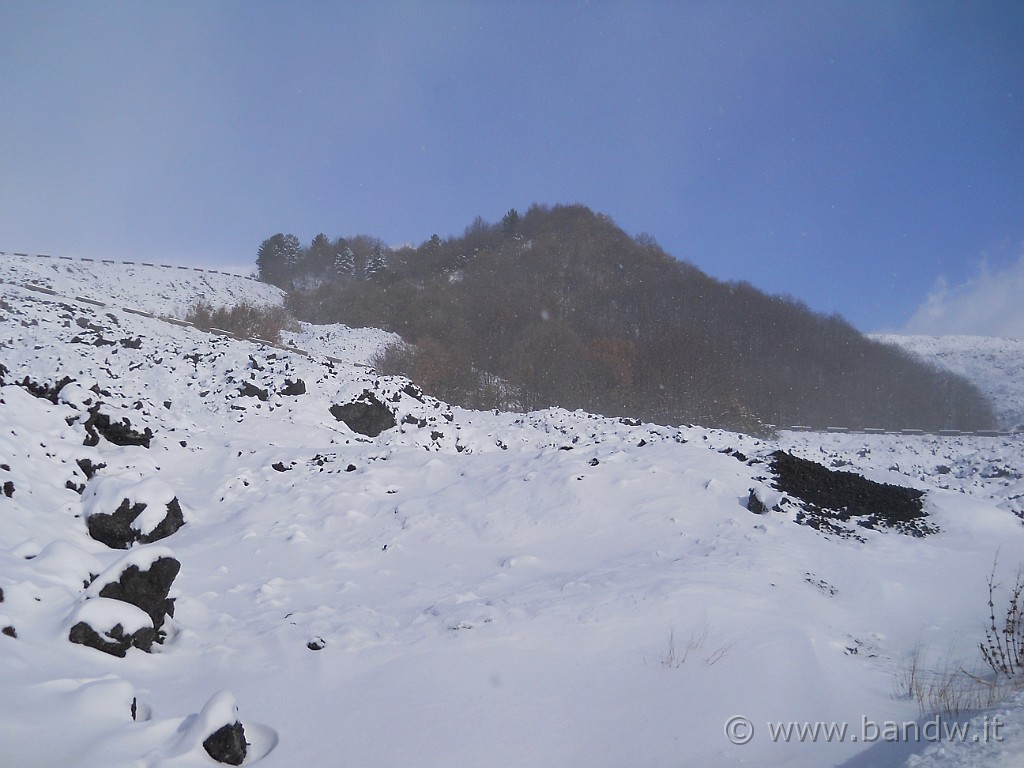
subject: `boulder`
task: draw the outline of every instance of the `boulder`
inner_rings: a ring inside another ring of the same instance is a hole
[[[283,396],[298,396],[306,393],[306,386],[304,381],[300,378],[293,381],[290,379],[286,379],[283,387],[279,390],[279,394]]]
[[[160,555],[147,564],[143,560],[139,563],[127,561],[116,580],[109,577],[97,579],[93,586],[98,587],[98,597],[124,602],[136,606],[149,616],[154,630],[159,633],[167,616],[174,617],[174,599],[168,597],[171,586],[180,570],[180,562],[172,556]]]
[[[101,476],[91,481],[84,499],[86,523],[90,537],[115,549],[127,549],[136,543],[148,544],[170,536],[185,524],[184,515],[179,502],[172,489],[158,478],[149,478],[139,481],[121,476]]]
[[[146,531],[140,531],[136,526],[136,522],[148,507],[146,503],[132,503],[126,497],[112,514],[96,513],[87,516],[88,535],[114,549],[128,549],[134,542],[147,543],[155,542],[172,534],[184,525],[184,517],[176,496],[163,507],[165,511],[157,524]]]
[[[122,658],[132,646],[149,653],[158,635],[148,614],[136,606],[118,600],[101,598],[90,598],[81,604],[72,615],[68,638],[70,642],[83,645]]]
[[[397,425],[393,412],[369,390],[364,390],[353,402],[342,405],[334,405],[330,408],[330,412],[337,420],[346,424],[353,432],[370,437],[376,437],[382,432]]]
[[[247,745],[243,726],[238,720],[232,724],[222,726],[202,742],[203,746],[210,757],[219,762],[230,765],[241,765],[247,754]]]

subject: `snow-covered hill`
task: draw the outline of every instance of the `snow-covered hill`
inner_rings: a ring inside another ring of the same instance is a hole
[[[898,346],[925,360],[964,376],[978,387],[992,401],[1002,429],[1024,431],[1024,340],[971,336],[943,336],[879,335],[873,337],[880,341]]]
[[[104,261],[0,252],[0,279],[17,284],[33,284],[54,290],[61,296],[83,296],[119,306],[131,307],[159,315],[182,318],[189,307],[201,300],[217,306],[229,306],[245,301],[259,305],[281,305],[285,295],[277,287],[238,275],[214,270],[147,263]]]
[[[465,411],[433,400],[402,379],[380,377],[361,365],[387,335],[335,326],[302,332],[304,355],[170,324],[121,310],[187,302],[208,274],[94,263],[66,279],[59,260],[46,294],[26,289],[21,258],[0,268],[0,591],[0,747],[4,766],[215,766],[203,742],[237,719],[249,744],[244,765],[301,766],[756,766],[901,765],[912,751],[917,766],[948,766],[953,753],[1020,765],[1022,740],[970,731],[966,744],[897,744],[870,729],[919,719],[919,704],[906,694],[908,673],[979,666],[977,647],[988,617],[986,581],[998,551],[997,580],[1010,583],[1024,551],[1024,443],[1018,438],[783,433],[777,442],[699,428],[638,424],[556,409],[524,415]],[[922,538],[848,520],[830,534],[797,523],[806,510],[773,487],[772,452],[778,450],[925,492],[924,511],[937,532]],[[158,613],[166,636],[144,653],[158,622],[125,597],[129,576],[180,563],[172,583],[173,617]],[[123,530],[132,548],[116,549],[89,535],[114,519],[121,502],[125,511],[147,505]],[[775,724],[849,724],[844,738],[781,737]],[[1005,736],[1024,729],[1024,703],[1018,699],[997,710]],[[207,300],[226,304],[268,289],[241,278],[227,298],[212,282]],[[128,637],[122,658],[80,643],[85,625],[108,645]],[[352,415],[381,417],[379,435]],[[751,496],[778,511],[750,512]],[[172,531],[172,497],[185,524]],[[174,293],[154,274],[174,275]]]

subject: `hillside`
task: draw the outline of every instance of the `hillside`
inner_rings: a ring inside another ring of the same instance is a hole
[[[239,722],[248,745],[244,764],[298,768],[348,763],[375,767],[471,765],[603,768],[627,766],[777,766],[902,765],[912,750],[917,768],[1020,763],[1024,699],[1010,699],[997,710],[1007,740],[899,744],[860,732],[862,722],[915,721],[922,712],[906,684],[911,668],[925,684],[960,666],[983,673],[977,651],[988,617],[986,582],[998,550],[997,581],[1010,585],[1024,544],[1024,445],[1019,438],[782,433],[776,441],[696,427],[674,428],[550,408],[525,414],[465,410],[431,398],[402,378],[378,376],[360,365],[388,336],[377,331],[306,327],[301,353],[211,334],[123,311],[120,296],[143,308],[198,292],[205,275],[89,263],[67,281],[57,269],[48,295],[24,288],[22,258],[0,260],[0,631],[0,734],[5,766],[197,768],[214,765],[203,742]],[[916,528],[817,508],[777,487],[776,451],[924,494]],[[126,599],[131,571],[168,575],[179,566],[154,615]],[[771,739],[770,722],[847,722],[853,731],[844,739]],[[131,548],[116,549],[89,534],[113,523],[120,506],[139,515],[121,529]],[[101,644],[131,640],[122,658],[68,639],[89,637],[81,625],[94,628]],[[731,744],[723,728],[748,717],[755,730],[749,744]],[[236,296],[254,300],[265,287],[226,275]],[[73,297],[102,301],[108,283],[124,292],[103,307]]]
[[[294,236],[274,235],[259,247],[260,276],[288,289],[288,307],[303,320],[385,328],[417,346],[395,348],[379,363],[384,371],[408,375],[436,396],[467,406],[531,409],[554,406],[674,424],[691,423],[760,432],[766,424],[974,430],[994,428],[995,419],[985,399],[966,381],[890,346],[867,339],[839,317],[818,315],[791,298],[766,295],[747,283],[723,283],[664,252],[650,237],[629,237],[607,217],[580,206],[532,206],[523,216],[512,210],[499,225],[476,220],[461,237],[432,238],[418,247],[388,251],[368,236],[331,241],[321,234],[305,249]]]
[[[1002,430],[1024,430],[1024,342],[1014,339],[967,336],[949,336],[943,337],[894,335],[875,335],[877,340],[897,346],[927,361],[941,366],[971,381],[992,403]]]

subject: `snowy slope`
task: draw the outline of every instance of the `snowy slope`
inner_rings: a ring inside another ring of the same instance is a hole
[[[217,306],[229,306],[245,301],[259,305],[279,305],[283,303],[284,293],[274,286],[237,275],[216,271],[168,265],[89,260],[17,254],[0,252],[0,279],[17,284],[33,284],[49,288],[64,296],[83,296],[115,305],[135,308],[159,315],[182,318],[190,306],[201,300]]]
[[[8,263],[0,287],[0,489],[0,619],[0,726],[3,766],[211,766],[202,740],[237,714],[250,744],[246,765],[300,766],[754,766],[901,765],[910,753],[900,744],[770,739],[770,722],[915,721],[919,704],[899,694],[899,682],[916,648],[928,667],[953,659],[973,669],[986,616],[986,579],[998,550],[1000,581],[1011,579],[1024,544],[1021,516],[1023,445],[1019,438],[783,434],[777,443],[713,430],[640,425],[555,409],[526,415],[464,411],[421,395],[403,380],[378,377],[360,364],[387,335],[335,326],[303,332],[308,356],[209,334],[121,311],[119,301],[150,308],[170,289],[139,270],[118,280],[118,301],[104,308],[70,298],[104,296],[97,272],[81,272],[54,297],[25,289]],[[770,498],[767,455],[780,446],[808,458],[927,491],[926,508],[939,533],[923,538],[863,528],[860,540],[824,535],[795,522],[793,510],[755,515],[745,508],[751,488]],[[96,590],[127,562],[151,563],[170,553],[181,562],[166,642],[149,654],[132,647],[122,659],[68,641],[69,630],[86,612],[99,621],[146,622],[135,610],[101,601]],[[153,501],[173,491],[184,513],[185,526],[160,541],[115,551],[88,536],[86,520],[114,487]],[[355,433],[331,414],[368,390],[394,411],[398,425],[372,438]],[[86,416],[99,402],[103,412],[153,434],[149,447],[89,441]],[[731,744],[724,729],[738,715],[750,719],[754,737],[745,745]],[[1020,765],[1021,741],[973,746]],[[956,765],[921,742],[917,766]],[[16,384],[26,378],[38,386],[66,382],[49,401]],[[999,715],[1019,731],[1024,717],[1019,699]],[[91,480],[82,467],[104,465]]]
[[[1024,430],[1024,340],[971,336],[925,336],[877,335],[876,340],[895,345],[925,360],[963,376],[975,384],[992,402],[1003,430]]]

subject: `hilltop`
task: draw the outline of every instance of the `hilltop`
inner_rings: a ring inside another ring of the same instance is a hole
[[[10,765],[195,767],[214,765],[202,743],[218,729],[239,723],[249,744],[244,764],[294,768],[347,762],[371,766],[524,765],[578,768],[698,765],[837,766],[864,756],[864,739],[809,743],[772,741],[765,724],[778,721],[875,722],[916,720],[921,710],[907,676],[963,667],[980,672],[977,647],[988,618],[986,580],[1001,547],[996,580],[1010,585],[1024,541],[1024,448],[1019,437],[852,435],[783,432],[774,440],[697,427],[674,427],[553,408],[524,413],[467,410],[428,396],[405,378],[377,375],[364,363],[394,336],[337,325],[287,335],[284,348],[212,334],[124,310],[121,297],[137,310],[196,293],[207,274],[89,262],[73,275],[37,261],[55,295],[25,288],[20,258],[0,260],[0,591],[0,687],[0,740]],[[779,451],[814,463],[840,486],[858,477],[901,488],[922,504],[911,528],[872,514],[823,508],[780,488]],[[1020,760],[1018,738],[1002,743],[914,745],[919,767]],[[124,599],[130,569],[168,574],[179,566],[154,615]],[[113,548],[89,533],[116,516],[122,501],[126,512],[147,505],[122,532],[130,548]],[[729,743],[722,728],[741,714],[753,721],[755,738],[743,747]],[[123,658],[68,639],[88,637],[81,624],[93,627],[107,645],[128,634]],[[905,746],[882,742],[868,747],[876,765],[901,765]],[[1011,699],[999,711],[1011,738],[1024,726],[1023,701]],[[265,285],[224,275],[236,297],[255,300]],[[123,292],[108,298],[103,279]]]
[[[690,423],[760,432],[767,424],[976,430],[993,428],[996,420],[985,398],[964,378],[862,335],[839,317],[816,314],[791,297],[766,295],[749,284],[721,282],[664,252],[650,236],[629,237],[608,217],[581,206],[533,206],[522,216],[513,210],[497,225],[478,219],[459,237],[432,237],[418,247],[389,250],[371,236],[331,240],[321,233],[304,249],[295,236],[278,234],[263,242],[258,253],[260,276],[288,290],[288,307],[302,320],[383,328],[400,334],[408,344],[394,347],[378,362],[383,371],[411,376],[437,397],[468,406],[527,410],[555,406],[666,423]]]

